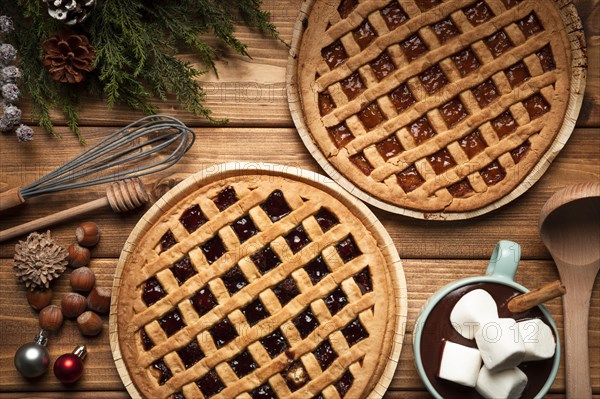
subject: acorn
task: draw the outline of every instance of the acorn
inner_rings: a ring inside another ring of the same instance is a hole
[[[77,241],[79,244],[85,247],[91,247],[97,244],[100,237],[100,233],[97,225],[93,222],[88,221],[80,224],[76,229],[75,233]]]
[[[39,322],[40,328],[55,332],[59,330],[63,324],[64,318],[61,308],[55,305],[48,305],[41,310],[39,314]]]
[[[93,287],[95,283],[95,274],[90,268],[86,267],[81,267],[72,271],[70,277],[70,283],[74,291],[86,292],[90,291]]]
[[[89,309],[101,314],[109,313],[108,312],[110,308],[111,296],[111,288],[94,287],[87,297],[87,305]]]
[[[92,311],[86,311],[80,315],[77,319],[77,324],[80,331],[84,336],[95,336],[99,334],[102,330],[102,321],[99,315]]]
[[[44,308],[49,305],[53,296],[53,293],[51,289],[46,289],[42,290],[38,289],[33,290],[28,290],[26,296],[28,302],[33,309],[38,311]]]
[[[86,310],[87,304],[85,297],[77,293],[67,293],[63,298],[61,302],[61,307],[64,317],[69,318],[75,318],[82,314]]]
[[[67,259],[69,266],[73,268],[77,268],[88,265],[90,261],[91,256],[90,251],[88,248],[82,246],[77,243],[71,243],[67,249]]]

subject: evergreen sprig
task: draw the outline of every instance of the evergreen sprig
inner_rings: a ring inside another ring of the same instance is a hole
[[[224,119],[215,119],[204,105],[206,94],[197,78],[209,70],[216,72],[217,50],[206,40],[207,35],[214,35],[225,45],[240,54],[249,57],[247,46],[235,37],[235,25],[242,23],[280,40],[276,28],[270,21],[269,13],[261,10],[261,0],[222,1],[218,0],[99,0],[88,19],[82,24],[71,28],[76,34],[85,34],[96,49],[95,69],[81,85],[63,84],[53,81],[42,64],[43,52],[40,44],[65,27],[48,15],[46,5],[39,0],[0,1],[0,15],[7,15],[13,18],[15,29],[13,41],[21,55],[24,88],[30,94],[34,108],[34,115],[45,130],[56,135],[50,115],[50,109],[60,109],[65,116],[72,131],[83,141],[79,131],[79,98],[82,93],[103,94],[109,107],[119,104],[126,104],[147,114],[155,113],[159,110],[151,101],[152,97],[165,101],[172,94],[183,108],[214,123],[224,123]],[[194,50],[205,69],[200,70],[177,57],[178,52],[184,48]]]

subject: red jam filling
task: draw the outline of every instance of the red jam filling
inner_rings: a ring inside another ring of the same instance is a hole
[[[235,373],[240,379],[256,370],[258,366],[251,355],[248,350],[244,350],[244,351],[227,363],[231,366]]]
[[[449,40],[453,37],[461,33],[456,26],[449,17],[448,19],[443,20],[431,25],[431,28],[437,37],[439,41],[443,44]]]
[[[262,344],[271,358],[274,358],[289,348],[289,344],[279,328],[272,333],[260,339],[261,344]]]
[[[217,301],[216,299],[208,287],[204,287],[196,292],[190,299],[192,305],[200,317],[207,313],[217,305]]]
[[[516,121],[513,117],[510,111],[507,110],[490,122],[497,134],[499,139],[501,139],[507,135],[513,132],[517,129],[518,125]]]
[[[459,144],[469,159],[471,159],[478,154],[484,150],[487,146],[487,145],[478,129],[474,131],[459,141]]]
[[[415,0],[415,2],[421,11],[426,11],[432,8],[441,3],[441,1],[439,0]]]
[[[353,375],[352,374],[349,370],[347,370],[338,381],[337,381],[333,384],[336,389],[341,397],[344,398],[347,393],[350,389],[353,383],[354,379]]]
[[[474,191],[471,186],[468,180],[464,179],[447,187],[447,189],[453,197],[457,198],[461,198]]]
[[[484,1],[478,1],[478,2],[470,6],[464,8],[463,11],[467,19],[472,25],[476,26],[481,24],[489,20],[494,17],[494,13],[487,5]]]
[[[350,131],[345,122],[332,127],[327,128],[328,133],[336,148],[340,148],[345,146],[354,139],[354,135]]]
[[[284,238],[288,244],[293,253],[297,253],[303,248],[310,243],[310,239],[306,233],[303,227],[300,225],[287,234]]]
[[[268,244],[260,250],[253,254],[250,258],[257,267],[262,274],[264,274],[271,270],[280,264],[282,262],[278,256],[272,249]]]
[[[428,51],[428,48],[422,40],[418,34],[416,34],[411,36],[407,39],[401,42],[400,41],[400,46],[408,60],[412,61],[416,59]]]
[[[171,230],[168,230],[161,238],[160,242],[161,248],[161,252],[163,252],[175,245],[177,242]]]
[[[502,0],[502,2],[506,8],[507,9],[509,9],[519,4],[522,0]]]
[[[336,250],[342,259],[345,263],[361,255],[361,253],[352,236],[348,236],[348,237],[339,243],[335,245]]]
[[[524,18],[516,22],[517,25],[521,30],[526,38],[534,35],[539,32],[543,31],[543,27],[540,22],[535,13],[533,12]]]
[[[392,91],[389,96],[392,103],[395,107],[397,112],[399,113],[405,110],[416,102],[416,101],[409,88],[407,84],[403,83]]]
[[[387,161],[389,159],[399,154],[403,149],[402,145],[398,141],[395,136],[396,135],[391,135],[382,141],[376,144],[376,148],[381,156]]]
[[[149,350],[155,346],[153,341],[151,339],[147,334],[144,328],[143,327],[140,331],[140,335],[142,343],[144,350]]]
[[[265,383],[251,391],[250,395],[252,399],[270,399],[277,398],[276,394],[268,383]]]
[[[321,50],[321,54],[324,59],[331,70],[335,69],[338,66],[345,62],[349,58],[340,40],[338,40],[327,46]]]
[[[480,108],[484,108],[486,107],[499,97],[499,93],[496,87],[491,79],[489,79],[476,86],[471,90],[477,101]]]
[[[339,5],[337,9],[339,14],[341,18],[346,18],[354,9],[358,4],[358,0],[342,0]]]
[[[160,375],[158,381],[159,385],[164,385],[172,376],[172,374],[170,370],[163,360],[161,359],[162,360],[155,361],[152,365],[153,368],[158,371]]]
[[[377,36],[376,33],[368,21],[365,21],[363,24],[353,31],[353,35],[354,39],[359,46],[361,50],[368,46]]]
[[[494,58],[498,57],[514,46],[506,34],[503,30],[502,30],[484,39],[484,42],[490,51]]]
[[[280,302],[281,306],[284,306],[288,303],[300,293],[293,278],[290,276],[283,280],[272,288],[273,292]]]
[[[151,306],[165,296],[166,296],[166,293],[159,282],[156,277],[152,277],[146,281],[143,288],[142,299],[147,306]]]
[[[362,153],[361,153],[354,155],[349,158],[352,163],[365,175],[367,176],[371,174],[371,173],[374,169]]]
[[[449,83],[447,79],[443,72],[438,65],[434,65],[419,75],[419,78],[423,86],[428,94],[432,94],[440,90],[444,86]]]
[[[510,154],[515,164],[517,164],[526,156],[529,151],[531,144],[529,141],[527,141],[523,143],[518,147],[510,151]]]
[[[441,106],[439,110],[444,121],[448,128],[455,126],[459,122],[468,116],[466,109],[458,97],[455,97],[449,101]]]
[[[451,56],[451,58],[455,64],[462,78],[466,76],[480,67],[480,63],[475,54],[470,48],[464,50]]]
[[[397,174],[397,179],[398,183],[401,187],[406,193],[413,191],[424,183],[424,179],[420,175],[416,169],[414,165],[412,165],[401,172]]]
[[[502,167],[497,161],[493,161],[493,162],[485,167],[480,171],[480,175],[481,175],[485,183],[489,186],[495,185],[496,184],[505,178],[506,174],[505,170]]]
[[[319,256],[306,265],[304,269],[309,276],[313,285],[315,285],[326,276],[330,273],[330,272],[326,264],[321,255]]]
[[[536,54],[540,61],[543,71],[546,72],[556,69],[556,66],[550,46],[551,45],[547,45],[540,50]]]
[[[332,98],[329,93],[325,92],[321,92],[318,96],[318,103],[320,115],[322,116],[326,115],[332,111],[336,108],[335,104]]]
[[[385,119],[377,103],[376,102],[372,102],[362,109],[357,115],[357,116],[367,131],[374,129],[377,126],[382,123]]]
[[[370,271],[368,266],[367,266],[353,277],[356,283],[359,287],[363,295],[367,293],[372,291],[372,281]]]
[[[384,51],[379,57],[374,60],[369,64],[372,68],[373,72],[378,80],[381,80],[387,76],[396,69],[395,65],[392,62],[388,54]]]
[[[249,325],[253,326],[270,315],[261,300],[258,298],[252,302],[247,305],[241,309],[242,314],[244,315]]]
[[[456,165],[456,164],[449,152],[445,148],[427,157],[427,159],[431,165],[437,176],[442,173]]]
[[[523,104],[528,113],[531,120],[538,118],[550,111],[550,106],[541,94],[537,93],[523,101]]]
[[[207,261],[209,265],[216,261],[227,252],[222,240],[217,234],[200,247],[205,256]]]
[[[380,12],[389,30],[391,31],[401,25],[407,20],[408,20],[408,16],[404,12],[396,0],[392,0],[388,5],[383,8]]]
[[[436,133],[426,116],[423,116],[411,124],[408,128],[409,131],[413,137],[417,145],[420,144],[436,135]]]
[[[231,226],[241,243],[245,242],[250,238],[258,233],[258,229],[257,229],[249,215],[246,215],[235,221]]]
[[[526,66],[523,62],[518,62],[508,68],[504,71],[509,82],[513,88],[526,81],[530,79],[531,76]]]
[[[332,214],[329,210],[325,208],[321,208],[315,215],[317,222],[321,228],[323,232],[326,232],[334,226],[340,223],[336,216]]]
[[[351,75],[340,82],[342,90],[345,94],[350,101],[355,98],[364,91],[365,91],[366,87],[358,71],[356,71]]]

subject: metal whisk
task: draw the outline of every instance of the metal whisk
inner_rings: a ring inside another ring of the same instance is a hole
[[[32,183],[0,193],[0,211],[23,203],[27,199],[43,194],[84,187],[147,175],[167,169],[180,160],[193,144],[195,140],[195,133],[176,118],[164,115],[152,115],[140,119],[114,132],[90,147],[74,158],[47,175]]]

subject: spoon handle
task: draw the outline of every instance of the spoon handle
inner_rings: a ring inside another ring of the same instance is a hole
[[[566,376],[566,385],[567,397],[581,399],[592,398],[590,375],[588,335],[588,322],[590,298],[597,269],[580,267],[577,273],[568,272],[561,275],[561,279],[567,288],[567,292],[563,297]],[[566,267],[575,267],[570,265]]]

